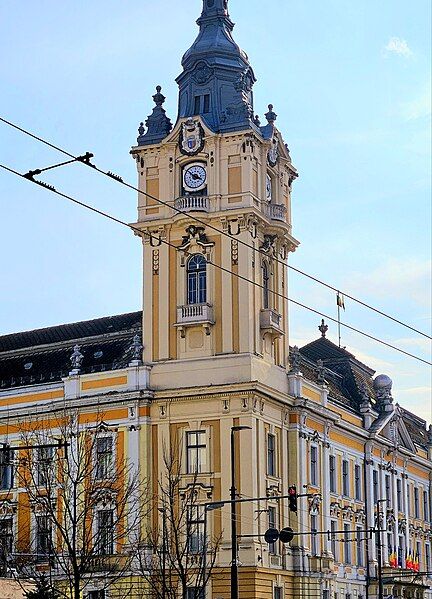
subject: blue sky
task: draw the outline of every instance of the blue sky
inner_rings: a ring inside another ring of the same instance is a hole
[[[408,3],[398,0],[326,1],[276,0],[266,5],[259,0],[229,0],[235,38],[248,54],[259,82],[255,86],[255,111],[262,116],[271,101],[278,115],[277,124],[289,146],[300,176],[293,189],[294,235],[302,242],[291,263],[389,312],[429,333],[431,327],[430,288],[431,243],[430,102],[431,7],[427,0]],[[169,116],[175,121],[177,101],[175,78],[180,72],[180,58],[196,36],[195,20],[201,11],[201,0],[144,2],[104,0],[64,2],[3,0],[0,6],[0,114],[77,153],[93,151],[97,164],[135,182],[136,172],[128,151],[135,142],[137,125],[151,112],[153,88],[161,83]],[[0,334],[140,309],[141,302],[141,248],[133,234],[65,202],[32,185],[2,172],[0,176],[1,274]],[[351,333],[343,333],[342,344],[373,367],[393,377],[395,400],[431,420],[430,368]],[[130,222],[136,218],[136,195],[76,164],[46,177],[58,188]],[[0,124],[0,161],[22,172],[63,159],[58,154]],[[431,356],[427,341],[348,302],[345,321],[425,358]],[[291,296],[335,316],[335,295],[292,274]],[[317,337],[319,318],[294,307],[291,313],[291,342],[300,344]],[[329,338],[336,340],[337,330],[330,324]]]

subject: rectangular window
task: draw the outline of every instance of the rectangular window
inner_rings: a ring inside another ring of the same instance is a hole
[[[283,599],[283,588],[281,587],[274,587],[274,599]]]
[[[38,486],[45,487],[49,484],[50,479],[52,479],[53,467],[54,451],[54,447],[41,447],[36,449],[36,482]]]
[[[5,518],[0,520],[0,558],[6,559],[13,551],[13,518]]]
[[[101,437],[96,439],[96,480],[103,480],[109,478],[111,474],[113,457],[113,441],[112,437]]]
[[[420,517],[419,510],[419,491],[418,487],[414,487],[414,516],[415,518],[419,518]]]
[[[391,480],[390,475],[386,475],[385,478],[385,497],[387,500],[387,508],[390,508],[391,504]]]
[[[186,462],[187,473],[201,473],[206,471],[206,431],[194,431],[186,433]]]
[[[339,561],[338,547],[337,542],[336,535],[335,531],[337,530],[337,521],[335,520],[331,520],[331,549],[334,559],[335,563]]]
[[[201,100],[201,96],[195,96],[194,103],[194,113],[195,115],[199,115],[200,114]]]
[[[277,528],[276,512],[276,508],[274,507],[269,507],[268,510],[268,522],[269,528]],[[274,555],[275,553],[276,555],[276,543],[270,543],[269,546],[269,553]]]
[[[423,503],[424,519],[426,522],[430,522],[430,513],[429,498],[429,494],[427,490],[424,490],[423,497]]]
[[[360,500],[362,499],[362,495],[361,474],[361,469],[360,465],[356,464],[355,467],[355,498],[356,500]]]
[[[318,456],[318,448],[315,446],[311,446],[310,451],[310,480],[312,485],[317,486],[318,484],[318,462],[317,464]]]
[[[330,599],[330,591],[326,589],[322,591],[322,599]]]
[[[204,114],[208,114],[210,111],[210,96],[209,94],[205,94],[204,97],[204,105],[203,112]]]
[[[36,547],[37,559],[42,559],[51,553],[52,543],[52,530],[51,523],[48,516],[36,516]]]
[[[344,531],[344,561],[347,565],[351,563],[351,543],[350,528],[350,524],[346,523],[345,522],[343,527]]]
[[[421,548],[421,544],[422,543],[418,542],[416,544],[416,559],[418,562],[420,570],[422,570],[423,565],[422,563]]]
[[[318,550],[317,535],[315,534],[311,534],[311,554],[315,556],[316,555],[318,555]],[[311,515],[311,533],[316,533],[318,529],[317,528],[317,516],[313,515]]]
[[[188,589],[187,587],[186,599],[205,599],[205,595],[204,590],[202,587],[189,587]]]
[[[402,568],[403,566],[403,561],[405,554],[404,547],[405,549],[405,539],[403,535],[400,535],[399,538],[397,553],[398,561],[398,566]]]
[[[426,571],[430,572],[431,568],[431,559],[430,546],[427,542],[425,545],[425,561]]]
[[[88,599],[104,599],[106,598],[105,591],[106,590],[94,590],[88,592]]]
[[[343,495],[347,497],[349,496],[349,464],[348,460],[343,460],[342,465],[342,477]]]
[[[378,472],[377,470],[373,470],[373,497],[374,503],[377,503],[378,499]]]
[[[407,514],[409,518],[411,515],[411,485],[409,484],[407,484]]]
[[[113,555],[114,551],[114,533],[113,529],[114,521],[114,515],[112,510],[101,510],[97,512],[97,540],[98,554],[103,555]]]
[[[364,542],[365,538],[363,535],[362,528],[357,526],[356,531],[356,540],[357,560],[357,564],[360,568],[364,566]]]
[[[276,440],[275,435],[271,434],[267,434],[267,467],[268,475],[272,476],[276,476],[276,452],[275,448],[276,444]]]
[[[337,491],[336,486],[336,456],[330,455],[329,458],[329,477],[330,491],[334,493],[338,492]]]
[[[188,546],[190,553],[198,553],[202,552],[204,545],[205,512],[203,506],[197,505],[189,506],[187,514],[187,528]]]
[[[397,499],[397,509],[400,513],[401,512],[403,511],[402,500],[402,483],[401,479],[397,479],[396,483]]]
[[[13,488],[13,453],[7,445],[3,444],[0,448],[0,490],[7,490]]]

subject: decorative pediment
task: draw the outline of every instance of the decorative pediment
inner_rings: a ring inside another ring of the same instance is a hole
[[[14,515],[17,511],[17,502],[12,501],[8,499],[7,499],[0,501],[0,518]]]
[[[214,246],[214,242],[208,240],[204,227],[200,227],[193,225],[191,225],[186,228],[186,234],[182,238],[182,242],[178,249],[185,251],[190,250],[195,246],[204,250],[206,250]]]

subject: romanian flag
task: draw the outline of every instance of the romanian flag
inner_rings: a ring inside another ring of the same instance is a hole
[[[398,561],[397,550],[395,547],[394,550],[392,554],[391,553],[389,562],[391,567],[397,569],[398,567]]]
[[[341,309],[345,310],[344,296],[338,290],[337,295],[337,303],[338,307],[343,308]]]
[[[413,571],[418,572],[419,572],[420,569],[419,554],[417,553],[416,552],[413,564]]]
[[[410,551],[408,551],[406,557],[406,569],[412,569],[413,565],[413,559]]]

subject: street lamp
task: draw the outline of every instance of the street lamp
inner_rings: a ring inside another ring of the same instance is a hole
[[[230,491],[231,505],[231,599],[238,599],[238,581],[237,538],[237,513],[236,502],[235,469],[235,433],[244,430],[251,430],[251,427],[238,425],[231,427],[230,449],[231,449],[231,487]]]

